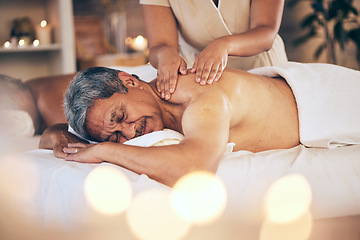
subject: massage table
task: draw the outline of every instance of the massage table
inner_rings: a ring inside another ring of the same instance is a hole
[[[0,173],[0,239],[168,239],[321,239],[360,239],[360,145],[342,146],[328,149],[320,148],[309,148],[301,145],[288,149],[271,150],[257,153],[242,151],[233,152],[231,142],[220,163],[215,176],[221,187],[223,205],[213,219],[198,222],[176,217],[172,219],[172,212],[166,199],[172,199],[173,189],[151,179],[144,174],[140,175],[121,167],[109,163],[93,164],[78,163],[56,158],[51,150],[37,149],[40,137],[37,135],[28,137],[19,137],[8,139],[1,138]],[[139,137],[126,143],[143,147],[165,144],[177,144],[182,138],[181,134],[168,129]],[[134,67],[113,67],[139,75],[141,79],[150,80],[156,77],[156,70],[149,65]],[[101,191],[107,187],[116,194],[121,186],[125,192],[120,192],[120,196],[114,195],[115,203],[108,198],[101,198],[105,193]],[[116,173],[121,177],[114,177],[114,184],[110,181],[96,185],[105,175],[110,176]],[[280,211],[268,209],[271,204],[287,208],[285,215],[276,215]],[[94,207],[94,201],[88,198],[92,195],[100,197],[100,208]],[[92,178],[97,170],[109,172],[99,178]],[[92,194],[89,186],[98,186],[98,192]],[[115,204],[112,212],[103,205]],[[123,200],[127,202],[122,209],[118,208]],[[275,218],[269,219],[270,214],[274,214]],[[304,203],[297,200],[304,198]],[[210,202],[207,198],[203,203]],[[275,202],[278,197],[279,204]]]

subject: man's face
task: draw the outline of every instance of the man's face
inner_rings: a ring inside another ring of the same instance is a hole
[[[86,123],[87,130],[90,136],[100,141],[108,141],[122,143],[133,138],[155,131],[162,130],[163,128],[163,122],[160,109],[157,103],[152,96],[147,90],[138,88],[130,88],[127,94],[114,93],[110,98],[96,100],[93,105],[89,110],[87,114]]]

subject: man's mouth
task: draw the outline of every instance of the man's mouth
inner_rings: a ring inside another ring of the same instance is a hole
[[[147,130],[147,126],[146,117],[142,118],[144,119],[141,119],[139,124],[140,126],[136,131],[135,137],[141,136],[147,133],[146,130]]]

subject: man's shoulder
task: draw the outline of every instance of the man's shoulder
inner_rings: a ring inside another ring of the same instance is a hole
[[[188,73],[187,75],[183,75],[179,74],[178,76],[178,80],[175,91],[172,95],[170,99],[170,102],[177,103],[183,103],[187,102],[194,97],[199,90],[198,87],[199,84],[195,82],[195,74]]]

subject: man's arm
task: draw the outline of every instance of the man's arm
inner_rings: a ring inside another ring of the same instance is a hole
[[[106,161],[126,168],[140,174],[146,174],[151,178],[167,185],[172,186],[181,177],[187,173],[197,170],[206,170],[215,172],[225,150],[228,140],[231,115],[231,109],[230,104],[224,94],[214,89],[212,89],[202,94],[193,102],[189,106],[185,111],[182,120],[183,129],[185,136],[183,140],[179,144],[175,145],[152,147],[140,147],[124,145],[110,142],[105,142],[94,145],[73,144],[71,148],[65,148],[65,152],[70,153],[66,160],[90,163],[98,163],[102,161]],[[75,153],[74,148],[80,151]]]
[[[69,155],[65,153],[64,154],[63,148],[68,146],[69,143],[73,143],[78,142],[83,143],[87,143],[87,142],[77,137],[68,131],[68,125],[66,124],[56,124],[46,129],[42,135],[39,144],[39,148],[42,149],[51,149],[54,151],[54,155],[57,157],[61,158],[65,158]]]

